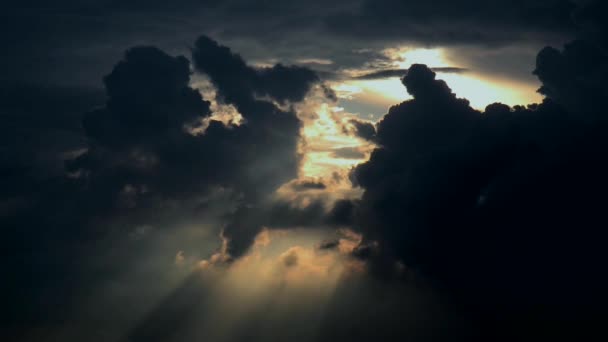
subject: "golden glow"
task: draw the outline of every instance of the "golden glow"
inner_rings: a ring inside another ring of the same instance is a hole
[[[437,72],[437,79],[444,80],[458,97],[468,99],[472,107],[482,110],[489,104],[496,102],[501,102],[511,106],[521,104],[538,103],[543,99],[536,91],[537,85],[520,82],[514,80],[493,78],[470,71],[462,73],[451,73]],[[388,79],[347,81],[337,86],[339,96],[345,93],[350,97],[345,96],[341,98],[354,99],[367,103],[386,105],[388,106],[411,98],[398,77]],[[393,59],[393,68],[406,69],[413,64],[425,64],[431,68],[448,67],[458,67],[447,58],[444,49],[436,48],[406,48],[387,49],[383,51],[388,58]]]
[[[316,111],[317,117],[313,120],[305,123],[302,134],[304,140],[303,144],[304,158],[301,170],[301,178],[327,178],[334,171],[339,171],[347,169],[365,160],[363,159],[346,159],[335,156],[332,151],[340,148],[351,147],[359,147],[365,144],[360,139],[346,134],[341,126],[339,121],[346,121],[350,118],[346,115],[340,119],[336,117],[341,115],[339,108],[332,108],[326,104],[321,104]]]
[[[482,76],[473,74],[439,74],[438,79],[444,80],[458,97],[469,99],[472,107],[482,110],[488,105],[495,102],[501,102],[511,106],[515,105],[532,103],[541,101],[541,96],[537,94],[535,86],[527,84],[512,82],[514,81],[485,79]]]
[[[425,64],[430,67],[447,67],[451,66],[445,58],[443,49],[437,48],[430,49],[422,48],[402,48],[395,50],[385,50],[385,54],[396,57],[399,60],[395,63],[397,67],[405,69],[410,67],[413,64]]]
[[[340,282],[347,281],[349,276],[359,276],[364,269],[361,262],[345,256],[340,250],[322,251],[317,248],[319,241],[327,236],[327,232],[291,229],[287,231],[265,230],[256,237],[256,242],[248,254],[229,265],[219,265],[198,270],[210,286],[208,294],[198,314],[201,318],[193,329],[201,334],[194,340],[231,341],[244,325],[262,312],[269,326],[259,330],[267,333],[266,339],[271,340],[277,329],[271,325],[275,322],[284,322],[285,314],[293,311],[310,313],[310,317],[323,317],[325,303],[330,300]],[[302,333],[315,333],[316,328],[315,322],[307,320]],[[357,238],[343,233],[342,238],[350,241]]]
[[[353,81],[353,84],[359,87],[372,96],[378,98],[372,103],[383,104],[389,106],[395,104],[411,97],[410,97],[402,83],[398,78],[391,78],[387,79]]]
[[[345,83],[340,83],[333,85],[333,88],[339,98],[348,99],[352,99],[356,96],[355,95],[359,94],[363,92],[363,89],[352,82],[343,82]]]
[[[269,287],[289,285],[295,287],[314,288],[331,290],[345,270],[349,269],[351,260],[347,256],[354,246],[360,242],[361,236],[349,230],[341,230],[338,249],[331,251],[319,251],[317,247],[318,243],[328,232],[316,231],[307,229],[273,230],[264,229],[256,238],[251,250],[244,257],[240,258],[230,265],[228,269],[222,269],[225,275],[223,288],[236,287],[238,291],[228,291],[232,293],[241,293],[245,295],[248,292],[266,291]],[[214,271],[210,267],[203,270]]]

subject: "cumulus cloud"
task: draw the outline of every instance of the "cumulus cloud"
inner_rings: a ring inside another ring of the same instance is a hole
[[[247,65],[240,56],[206,37],[199,37],[193,50],[193,59],[195,70],[207,76],[216,89],[217,102],[234,106],[243,118],[242,124],[234,125],[214,120],[210,111],[210,103],[204,100],[198,91],[189,86],[190,73],[188,60],[184,57],[173,57],[155,48],[147,47],[133,48],[105,79],[109,99],[105,107],[87,114],[84,121],[85,130],[91,143],[87,152],[68,162],[69,171],[86,174],[86,181],[108,197],[118,192],[128,197],[129,208],[148,207],[155,204],[145,199],[184,200],[219,187],[231,189],[237,196],[241,196],[239,214],[249,210],[243,208],[266,206],[270,196],[281,184],[296,177],[300,159],[297,149],[301,125],[292,104],[302,100],[312,86],[320,82],[315,73],[305,68],[277,65],[258,69]],[[262,227],[242,227],[235,218],[224,230],[225,238],[229,241],[228,252],[238,257],[250,246],[252,239]],[[208,126],[199,134],[191,134],[191,128],[206,122]]]
[[[465,306],[500,311],[516,323],[515,331],[541,318],[522,316],[538,303],[547,320],[566,319],[571,323],[577,314],[592,320],[597,313],[606,279],[595,271],[606,256],[601,246],[605,241],[603,206],[606,202],[602,195],[608,188],[605,164],[598,158],[607,146],[605,107],[599,99],[605,97],[606,85],[601,80],[608,60],[594,44],[579,41],[566,45],[563,51],[547,48],[539,53],[536,72],[543,84],[540,90],[547,98],[543,103],[527,107],[492,104],[483,113],[472,109],[467,100],[457,98],[443,81],[435,79],[435,73],[424,65],[413,65],[402,80],[413,99],[393,106],[377,125],[376,147],[368,161],[356,167],[351,174],[353,182],[364,189],[363,198],[356,205],[354,225],[361,229],[367,241],[356,252],[361,256],[384,263],[400,260],[428,278],[439,288],[465,299]],[[370,243],[378,243],[379,253],[368,253]],[[539,327],[540,334],[554,333]]]
[[[603,114],[602,108],[604,100],[607,94],[607,88],[604,84],[608,73],[606,69],[606,60],[608,56],[603,48],[587,40],[576,40],[565,45],[562,51],[548,46],[538,53],[535,72],[542,84],[539,92],[558,103],[571,112],[577,113],[582,112],[587,116],[593,116],[593,113]]]
[[[237,227],[239,208],[270,206],[272,193],[282,184],[297,177],[300,159],[297,147],[301,124],[293,108],[319,80],[315,73],[305,68],[279,65],[268,68],[255,68],[248,65],[237,55],[206,37],[200,37],[193,52],[195,70],[211,80],[217,91],[216,102],[234,106],[244,119],[240,124],[215,120],[208,101],[191,84],[190,61],[184,56],[174,57],[155,47],[142,46],[129,49],[104,80],[106,100],[100,107],[74,117],[74,135],[80,136],[74,144],[79,153],[61,153],[56,159],[60,165],[65,157],[65,170],[38,180],[30,174],[17,171],[21,166],[11,157],[2,163],[13,163],[13,170],[5,174],[16,179],[14,196],[2,197],[3,212],[2,223],[6,229],[11,258],[23,258],[24,267],[15,271],[14,283],[8,284],[8,288],[17,287],[45,265],[44,256],[55,250],[65,251],[55,255],[53,264],[45,266],[58,277],[39,277],[35,286],[48,286],[48,282],[72,271],[68,260],[76,251],[76,246],[93,244],[97,239],[123,239],[142,244],[144,232],[131,234],[133,227],[177,227],[194,222],[215,222],[217,233],[223,222],[228,224],[224,230],[225,250],[240,256],[253,242],[247,238],[247,231]],[[277,216],[270,221],[282,223],[294,216],[302,221],[319,207],[312,207],[298,216],[266,208],[262,212]],[[26,317],[37,315],[33,310],[39,297],[24,299],[20,309]],[[183,264],[189,251],[181,250],[173,258],[176,263]],[[76,100],[85,102],[85,93],[73,102],[76,109],[90,110]],[[25,108],[27,102],[12,98],[16,108]],[[78,284],[64,284],[66,293]],[[78,120],[82,120],[83,131],[79,130]],[[36,193],[25,188],[37,187]],[[15,112],[10,102],[8,112]],[[57,298],[66,298],[58,292]],[[20,145],[14,145],[16,153]]]

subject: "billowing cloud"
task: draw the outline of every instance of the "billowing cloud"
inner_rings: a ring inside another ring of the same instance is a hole
[[[536,305],[548,308],[546,320],[567,319],[570,323],[578,314],[592,320],[601,305],[598,301],[606,279],[597,272],[606,256],[602,244],[606,239],[603,193],[608,189],[605,164],[599,157],[608,145],[604,131],[606,123],[604,99],[607,89],[602,79],[608,59],[593,43],[578,41],[565,46],[563,52],[549,47],[539,53],[535,72],[544,83],[540,91],[548,97],[539,105],[511,108],[501,104],[489,105],[483,113],[472,109],[467,100],[457,98],[443,81],[435,79],[435,73],[423,65],[412,65],[402,82],[414,98],[394,106],[377,125],[376,147],[368,161],[356,167],[352,174],[353,181],[365,190],[361,202],[356,202],[355,225],[359,227],[368,241],[379,242],[380,255],[364,254],[382,264],[397,259],[431,279],[437,287],[463,298],[465,307],[502,312],[515,325],[513,332],[540,318],[521,316]],[[555,333],[539,327],[539,334]]]
[[[122,192],[143,202],[146,208],[154,204],[144,200],[159,197],[164,201],[174,199],[181,200],[210,191],[213,187],[223,187],[234,191],[237,196],[242,196],[242,206],[260,206],[278,186],[296,177],[300,159],[297,148],[301,124],[295,113],[293,103],[301,101],[312,86],[320,81],[314,72],[304,68],[279,65],[269,68],[254,68],[249,66],[237,55],[207,37],[202,37],[196,42],[193,54],[195,69],[208,77],[216,88],[218,101],[235,107],[244,120],[241,125],[227,125],[212,118],[203,132],[192,132],[210,116],[209,105],[196,90],[189,86],[189,64],[185,57],[172,57],[155,48],[135,48],[128,51],[123,62],[119,63],[105,81],[109,97],[106,107],[88,114],[84,122],[85,129],[92,143],[87,152],[67,164],[71,172],[85,175],[86,181],[110,196]],[[239,256],[250,244],[240,245],[237,241],[253,241],[245,238],[247,230],[240,231],[233,222],[223,231],[229,242],[228,252]],[[132,207],[139,206],[131,199]]]
[[[68,259],[83,258],[82,265],[96,262],[94,255],[80,255],[79,246],[94,247],[106,239],[131,241],[144,244],[170,227],[176,231],[190,231],[189,226],[196,222],[202,235],[209,234],[216,240],[222,224],[229,223],[223,235],[229,245],[224,248],[238,256],[251,246],[245,232],[235,228],[239,213],[249,206],[268,207],[275,189],[284,183],[297,177],[300,161],[297,147],[300,136],[301,123],[293,108],[319,80],[314,73],[305,68],[280,65],[259,69],[246,65],[239,56],[203,36],[193,52],[196,70],[206,75],[217,89],[217,102],[234,106],[244,119],[240,124],[215,120],[209,104],[191,84],[191,71],[188,59],[182,56],[174,57],[155,47],[135,47],[127,50],[123,58],[103,80],[107,98],[104,105],[89,111],[83,116],[75,115],[67,125],[73,125],[74,142],[54,153],[53,158],[60,164],[65,159],[65,168],[43,177],[18,171],[23,166],[10,154],[3,162],[15,169],[1,172],[14,188],[2,196],[2,224],[6,229],[6,242],[14,275],[6,290],[21,288],[31,279],[30,288],[66,288],[55,295],[60,301],[72,289],[96,277],[89,274],[67,285],[62,275],[75,271]],[[21,302],[14,319],[46,320],[34,311],[43,294],[39,291],[40,296],[14,297],[14,304]],[[104,101],[86,100],[84,91],[65,115],[72,115],[73,108],[85,110]],[[13,97],[6,107],[6,112],[20,119],[16,110],[27,109],[27,101]],[[291,222],[293,215],[278,210],[264,209],[263,213],[276,216],[269,223]],[[172,252],[174,261],[182,265],[191,251],[181,248]],[[305,221],[319,207],[311,207],[299,215]],[[15,155],[28,152],[17,144],[13,144]],[[36,277],[43,268],[49,277]],[[22,260],[19,268],[12,258]],[[77,126],[82,117],[83,131]],[[52,253],[54,262],[46,262]],[[217,228],[206,228],[211,222]],[[69,100],[61,104],[70,107]],[[153,226],[160,228],[141,230]]]
[[[606,60],[608,56],[604,50],[591,42],[583,40],[577,40],[565,45],[563,51],[550,47],[546,47],[538,54],[536,68],[534,73],[543,82],[539,92],[563,106],[571,112],[582,112],[586,115],[603,115],[602,107],[603,101],[608,94],[605,80],[608,75],[606,68]]]

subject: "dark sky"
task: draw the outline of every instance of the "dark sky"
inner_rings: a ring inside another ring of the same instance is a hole
[[[370,1],[243,1],[184,0],[172,1],[62,1],[35,1],[14,1],[2,7],[2,37],[6,47],[2,57],[2,64],[11,66],[1,77],[13,80],[25,79],[64,84],[82,83],[98,85],[100,78],[108,72],[125,49],[138,44],[155,45],[173,53],[186,53],[200,34],[206,34],[235,48],[249,59],[275,59],[291,61],[313,58],[334,60],[339,67],[355,67],[368,61],[381,48],[406,42],[416,44],[466,47],[473,50],[509,46],[515,48],[543,46],[548,43],[561,43],[577,30],[571,19],[574,6],[571,1],[559,0],[521,1],[443,1],[421,2],[392,0]],[[506,62],[485,61],[496,69]],[[358,49],[371,49],[365,54],[352,53]],[[528,73],[505,65],[511,72]]]
[[[562,337],[582,340],[605,333],[601,321],[608,316],[607,229],[608,65],[607,5],[601,0],[304,1],[166,0],[7,1],[0,6],[0,121],[0,225],[3,268],[0,338],[4,341],[493,341],[546,340]]]

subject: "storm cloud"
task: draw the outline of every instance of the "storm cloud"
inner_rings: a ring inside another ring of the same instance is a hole
[[[142,227],[200,220],[209,221],[213,216],[219,226],[223,221],[232,222],[223,232],[229,243],[229,251],[239,256],[251,245],[244,230],[238,229],[230,211],[241,206],[263,206],[277,187],[296,177],[300,158],[297,148],[301,124],[291,105],[301,101],[311,87],[320,81],[313,72],[303,68],[278,65],[272,68],[256,69],[246,65],[240,57],[206,37],[200,37],[193,53],[197,70],[206,74],[217,88],[219,102],[234,105],[244,120],[240,125],[222,123],[211,118],[210,101],[204,100],[200,92],[190,86],[191,71],[188,59],[182,56],[173,57],[155,47],[135,47],[126,51],[123,58],[104,79],[107,98],[104,105],[80,115],[73,114],[65,124],[79,139],[67,146],[76,152],[64,154],[58,152],[51,156],[56,163],[65,160],[65,169],[50,176],[42,169],[43,179],[23,170],[30,165],[19,163],[20,153],[27,153],[26,146],[14,144],[6,147],[14,149],[15,157],[3,154],[3,182],[10,185],[2,195],[3,216],[9,265],[15,276],[5,291],[21,288],[28,279],[36,279],[29,286],[51,289],[65,285],[67,291],[77,283],[65,284],[59,275],[75,271],[67,263],[77,244],[87,244],[101,238],[117,235],[130,240],[132,232],[115,230],[121,226]],[[28,100],[6,96],[4,119],[21,119],[19,115],[37,115],[36,110],[50,109],[44,107],[28,109]],[[35,319],[48,320],[35,313],[38,297],[28,298],[17,296],[10,303],[20,303],[22,313],[10,318],[19,322]],[[84,104],[61,102],[71,111],[95,105],[95,100],[86,100],[86,92],[78,97]],[[282,209],[273,220],[280,223],[291,220]],[[43,269],[55,276],[47,279],[35,275]],[[151,230],[134,228],[140,238]],[[44,258],[53,253],[55,262],[50,265]],[[62,292],[55,295],[58,300],[66,299]],[[21,267],[11,261],[22,258]],[[63,100],[54,93],[52,101]],[[50,102],[37,95],[36,101]],[[294,87],[281,87],[286,81]],[[63,108],[57,108],[55,112],[63,114]],[[83,130],[77,124],[81,119]],[[32,146],[31,150],[43,151]],[[29,92],[30,97],[38,94]]]
[[[100,0],[80,2],[66,0],[49,3],[42,1],[14,2],[3,5],[2,38],[11,48],[2,55],[2,65],[6,66],[2,77],[9,80],[22,79],[34,81],[41,76],[46,80],[68,85],[79,84],[95,85],[101,76],[105,75],[122,52],[136,42],[158,46],[174,54],[185,54],[192,41],[203,33],[230,44],[242,51],[251,59],[266,60],[276,57],[294,63],[298,60],[327,60],[335,62],[326,65],[328,70],[361,67],[373,57],[382,57],[381,50],[392,45],[407,44],[414,45],[445,44],[483,50],[490,46],[512,46],[519,43],[530,44],[536,49],[549,42],[561,41],[573,36],[580,25],[593,32],[602,22],[593,17],[602,10],[593,10],[600,2],[556,0],[520,1],[435,1],[430,4],[418,1],[385,0],[381,1],[293,1],[289,3],[278,1],[251,2],[242,0],[216,1],[181,0],[170,6],[160,1],[131,1],[121,2]],[[506,68],[511,72],[521,72],[522,63]],[[575,21],[571,15],[574,10],[577,14]],[[493,68],[502,68],[497,62]]]
[[[2,258],[7,280],[0,285],[4,306],[0,314],[3,341],[190,341],[295,340],[299,341],[444,340],[544,340],[567,336],[578,340],[601,333],[608,306],[606,273],[607,133],[608,61],[604,2],[591,0],[487,1],[262,1],[80,1],[3,3],[0,24],[2,47],[0,80],[0,215]],[[539,85],[540,103],[510,106],[496,102],[479,111],[457,94],[461,85],[440,80],[444,74],[500,83],[494,76],[508,77],[500,86]],[[411,65],[403,53],[419,49],[444,53],[438,60]],[[401,80],[406,101],[385,107],[397,79]],[[357,94],[367,96],[358,113],[347,106]],[[375,122],[365,105],[387,111]],[[382,94],[365,91],[374,83]]]
[[[600,96],[606,92],[605,82],[593,82],[602,78],[608,60],[595,45],[580,40],[565,46],[563,50],[548,48],[539,53],[535,74],[544,82],[540,90],[547,97],[540,105],[510,108],[501,104],[489,105],[483,113],[473,110],[465,99],[458,99],[443,81],[436,80],[434,72],[422,65],[413,65],[402,82],[414,99],[392,107],[377,127],[377,147],[368,161],[356,167],[351,176],[354,182],[365,190],[357,209],[355,222],[370,241],[379,241],[383,255],[389,255],[430,278],[436,285],[466,302],[465,306],[480,308],[481,312],[500,312],[507,317],[501,324],[512,324],[511,333],[517,336],[536,326],[529,333],[552,337],[555,327],[544,329],[541,322],[570,322],[562,329],[571,333],[591,323],[605,308],[602,294],[606,279],[599,270],[606,257],[603,244],[606,240],[603,192],[607,191],[606,165],[600,156],[608,145],[606,138],[606,108]],[[536,315],[528,316],[531,310],[541,310],[544,319]],[[564,80],[586,80],[583,87]],[[391,262],[379,256],[380,263]],[[563,266],[569,270],[565,279]]]

